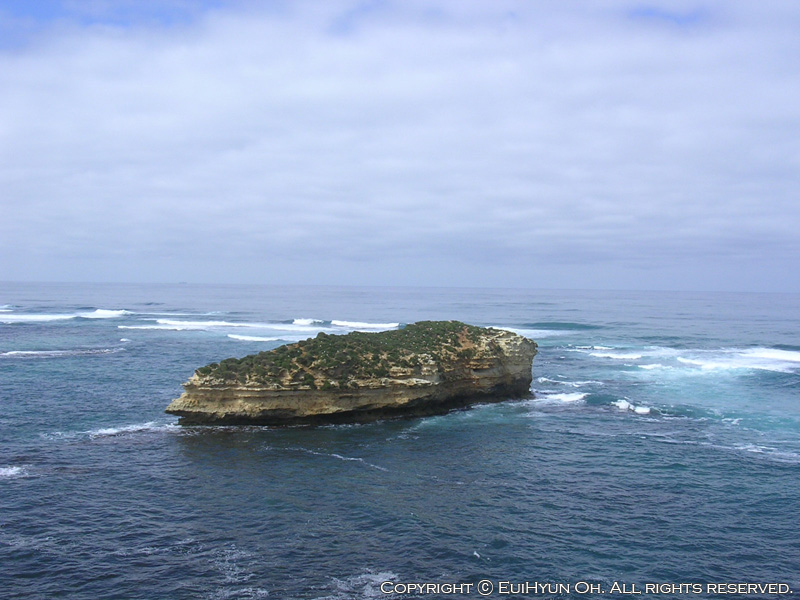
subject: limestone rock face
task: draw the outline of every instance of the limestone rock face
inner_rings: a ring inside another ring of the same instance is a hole
[[[286,425],[290,424],[359,422],[395,416],[437,414],[478,401],[497,401],[529,395],[532,378],[532,361],[537,351],[537,343],[509,331],[477,327],[454,321],[427,321],[409,325],[401,329],[377,333],[352,333],[340,336],[321,333],[315,338],[238,359],[227,359],[201,368],[184,384],[185,392],[167,407],[166,412],[180,417],[180,424],[243,424]]]

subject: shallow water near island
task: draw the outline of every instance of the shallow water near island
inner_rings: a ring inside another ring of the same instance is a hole
[[[0,576],[6,598],[381,598],[381,582],[475,582],[479,581],[612,582],[785,582],[800,590],[800,549],[795,538],[800,515],[800,301],[797,295],[311,287],[1,284],[0,289]],[[539,342],[531,397],[427,418],[308,428],[209,427],[183,428],[162,411],[196,367],[231,356],[241,356],[326,332],[379,331],[423,319],[453,319],[514,330]]]

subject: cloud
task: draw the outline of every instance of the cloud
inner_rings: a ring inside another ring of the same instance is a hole
[[[799,9],[741,2],[624,3],[420,2],[318,2],[206,5],[203,12],[187,12],[176,2],[168,19],[116,12],[99,2],[92,13],[68,14],[0,55],[0,180],[3,190],[0,252],[6,257],[0,278],[206,280],[312,282],[526,285],[685,287],[715,287],[782,289],[788,284],[780,272],[798,266],[800,83],[795,76]]]

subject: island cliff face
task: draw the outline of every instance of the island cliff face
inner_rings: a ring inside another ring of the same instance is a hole
[[[537,343],[509,331],[471,326],[457,321],[427,321],[409,325],[401,329],[377,333],[355,332],[342,336],[322,333],[314,338],[239,359],[228,359],[201,368],[184,384],[185,392],[167,407],[166,412],[180,417],[180,424],[243,424],[286,425],[290,424],[359,422],[395,416],[437,414],[478,401],[496,401],[529,395],[532,378],[532,361],[537,351]]]

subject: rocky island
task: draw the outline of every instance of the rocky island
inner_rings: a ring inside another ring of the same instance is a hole
[[[537,351],[536,343],[511,331],[473,326],[456,321],[423,321],[399,329],[375,333],[352,332],[346,335],[329,335],[321,332],[317,337],[238,359],[230,358],[199,368],[183,386],[186,391],[166,408],[166,412],[180,417],[180,424],[250,424],[275,425],[358,422],[396,416],[438,414],[479,401],[497,401],[529,395],[532,378],[532,361]]]

